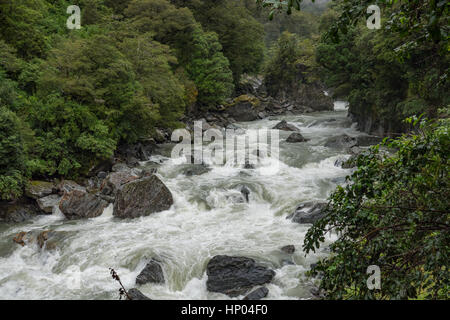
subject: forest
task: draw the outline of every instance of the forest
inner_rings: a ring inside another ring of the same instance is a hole
[[[349,101],[349,115],[360,131],[383,138],[383,142],[357,157],[358,169],[347,179],[352,183],[336,189],[329,199],[328,215],[313,226],[306,235],[304,249],[307,254],[318,249],[330,230],[343,234],[331,246],[331,254],[311,269],[311,276],[322,275],[320,287],[326,297],[334,299],[448,299],[450,277],[448,273],[450,216],[448,171],[450,150],[449,129],[450,2],[443,0],[362,1],[352,0],[318,1],[214,0],[0,0],[0,202],[11,203],[22,199],[29,182],[35,180],[70,179],[79,181],[116,156],[121,147],[149,141],[164,142],[174,129],[185,127],[188,120],[223,110],[248,94],[248,78],[261,76],[268,96],[282,99],[304,91],[306,97],[294,97],[294,101],[310,100],[317,104],[316,92],[327,90],[334,99]],[[367,265],[381,265],[385,281],[381,291],[370,291],[365,286]],[[367,7],[375,3],[381,7],[381,30],[372,30],[366,27]],[[66,11],[71,4],[81,7],[81,29],[69,29],[66,22],[70,15]],[[384,149],[395,151],[393,156],[385,155]]]

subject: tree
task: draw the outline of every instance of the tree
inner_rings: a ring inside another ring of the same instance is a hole
[[[380,146],[372,147],[369,152],[358,157],[358,168],[345,187],[340,187],[331,195],[327,210],[328,215],[310,228],[305,239],[304,248],[308,253],[318,248],[328,232],[336,232],[339,238],[330,246],[331,254],[312,268],[312,276],[322,272],[323,277],[320,285],[326,292],[328,298],[337,299],[347,298],[354,299],[395,299],[418,298],[447,299],[450,282],[448,267],[450,235],[450,210],[448,204],[450,193],[449,165],[450,143],[449,135],[450,123],[447,116],[438,123],[428,123],[420,118],[408,120],[418,129],[415,134],[406,135],[391,141],[385,140],[384,146],[396,151],[391,155],[381,152]],[[366,283],[367,277],[366,270],[369,265],[378,265],[381,270],[381,290],[370,291]]]
[[[179,6],[188,6],[194,13],[195,17],[206,31],[212,31],[218,34],[219,40],[222,46],[225,57],[229,60],[235,84],[238,85],[241,75],[245,73],[257,73],[260,69],[264,56],[264,30],[262,24],[256,20],[242,2],[234,2],[222,0],[212,1],[196,1],[172,0]]]
[[[4,106],[0,105],[0,200],[12,200],[18,198],[22,195],[24,186],[28,175],[26,164],[27,160],[26,151],[22,127],[19,119],[16,114]]]
[[[197,23],[191,11],[187,8],[178,8],[165,0],[134,0],[125,11],[131,30],[141,33],[153,33],[155,40],[173,48],[178,62],[172,61],[172,65],[177,64],[187,71],[188,78],[195,83],[198,94],[197,101],[202,107],[207,108],[221,103],[231,94],[233,87],[230,77],[229,63],[222,53],[222,47],[215,33],[205,32],[199,23]]]
[[[142,87],[136,79],[136,75],[133,71],[133,66],[121,52],[116,47],[112,37],[97,35],[91,38],[85,39],[74,38],[65,40],[57,47],[50,52],[50,57],[42,66],[41,76],[38,82],[38,90],[37,95],[42,99],[51,94],[56,93],[69,101],[88,106],[93,113],[108,126],[114,139],[131,142],[135,141],[142,135],[148,133],[153,123],[154,109],[153,103],[143,95]]]
[[[233,79],[233,75],[229,67],[229,61],[222,53],[222,47],[219,41],[216,33],[212,32],[204,33],[199,27],[194,33],[194,37],[192,47],[192,55],[187,64],[186,69],[192,80],[196,83],[198,91],[198,103],[206,108],[214,106],[221,103],[232,94],[234,88]]]

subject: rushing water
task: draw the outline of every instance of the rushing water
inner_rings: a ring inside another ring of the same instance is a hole
[[[311,282],[304,274],[319,257],[327,254],[326,250],[306,256],[300,249],[309,226],[293,223],[286,218],[301,201],[324,200],[330,193],[351,172],[334,166],[335,159],[346,155],[344,150],[325,148],[324,143],[327,138],[344,133],[355,136],[360,134],[346,116],[346,103],[336,102],[336,111],[294,116],[282,116],[238,125],[247,130],[271,128],[283,119],[297,126],[310,142],[292,144],[286,143],[287,132],[280,132],[280,159],[278,163],[265,163],[266,166],[279,166],[278,174],[269,176],[260,175],[257,170],[245,170],[240,166],[212,166],[211,172],[198,176],[187,177],[181,174],[183,167],[169,157],[157,156],[143,166],[155,166],[154,162],[160,162],[157,173],[173,194],[175,203],[171,210],[132,220],[113,219],[111,206],[98,218],[80,221],[65,221],[60,212],[50,216],[42,216],[26,223],[12,225],[0,224],[0,299],[118,299],[118,284],[111,279],[108,268],[112,267],[118,272],[126,288],[135,287],[135,279],[150,258],[157,256],[163,263],[166,283],[162,285],[149,284],[138,288],[152,299],[229,299],[225,295],[207,292],[205,267],[210,258],[219,254],[248,256],[274,269],[277,275],[267,287],[269,291],[268,299],[310,299]],[[65,231],[57,250],[50,251],[40,249],[36,246],[20,246],[12,242],[14,235],[20,231],[45,230]],[[249,204],[242,201],[240,190],[245,184],[251,191]],[[293,256],[282,253],[280,247],[295,244],[296,250]],[[73,284],[74,275],[80,277],[79,287]],[[293,264],[286,264],[290,259]]]

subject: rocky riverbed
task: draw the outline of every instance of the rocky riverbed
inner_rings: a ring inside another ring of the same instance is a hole
[[[237,164],[214,165],[207,157],[202,165],[182,164],[180,159],[170,159],[171,143],[141,145],[124,147],[115,163],[96,169],[92,177],[83,181],[34,181],[27,190],[27,198],[18,203],[0,205],[0,299],[117,299],[117,284],[110,277],[108,268],[112,267],[118,272],[124,284],[136,298],[167,299],[261,299],[313,299],[314,281],[304,276],[310,265],[326,254],[326,250],[305,257],[302,248],[303,238],[311,223],[323,216],[324,201],[337,185],[345,183],[345,176],[351,173],[353,164],[347,160],[378,140],[357,131],[347,116],[344,104],[336,103],[336,110],[298,114],[291,112],[287,115],[260,115],[260,119],[247,122],[224,119],[235,128],[238,135],[264,128],[279,129],[280,159],[263,159],[256,167]],[[217,115],[212,115],[205,125],[218,127]],[[277,167],[276,174],[267,175],[267,169]],[[326,242],[334,241],[331,235]]]

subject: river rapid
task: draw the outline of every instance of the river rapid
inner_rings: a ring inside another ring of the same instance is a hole
[[[79,221],[67,221],[58,210],[52,215],[42,216],[22,224],[0,224],[0,299],[117,299],[119,286],[110,276],[109,267],[116,269],[126,289],[136,287],[135,279],[150,258],[157,257],[162,262],[166,283],[161,285],[148,284],[138,288],[152,299],[231,299],[227,296],[206,291],[206,265],[213,256],[223,254],[249,257],[275,270],[276,275],[270,284],[267,299],[310,299],[313,282],[304,275],[310,265],[327,254],[326,245],[334,239],[330,236],[320,252],[306,256],[302,251],[303,240],[310,225],[301,225],[286,219],[302,201],[325,200],[338,184],[343,184],[351,170],[335,167],[334,162],[341,157],[349,157],[345,150],[324,147],[326,139],[343,133],[353,136],[362,135],[348,119],[345,102],[335,102],[335,111],[275,117],[237,125],[245,130],[271,128],[283,119],[297,126],[309,141],[305,143],[286,143],[289,132],[280,132],[280,156],[278,162],[266,162],[265,166],[278,166],[277,175],[260,175],[258,170],[246,170],[237,165],[211,166],[212,170],[206,174],[188,177],[182,174],[182,168],[177,161],[169,158],[171,145],[164,145],[161,156],[156,156],[141,166],[158,167],[158,175],[171,191],[175,200],[171,210],[132,220],[118,220],[112,216],[112,206],[108,207],[100,217]],[[19,231],[48,230],[65,231],[57,250],[44,250],[35,245],[21,247],[11,240]],[[241,186],[247,186],[251,191],[248,203],[242,201]],[[292,256],[282,252],[280,247],[295,244],[296,250]]]

